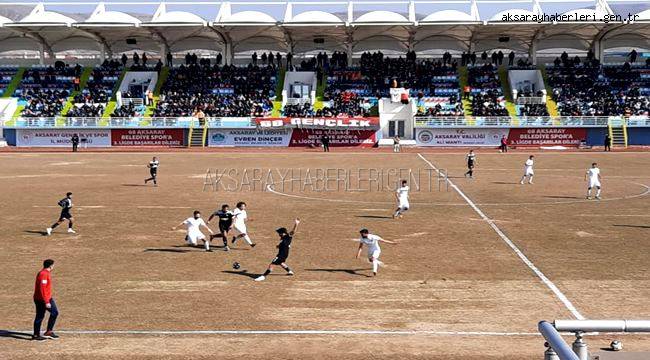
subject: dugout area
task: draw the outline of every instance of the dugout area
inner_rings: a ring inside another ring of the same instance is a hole
[[[454,189],[411,192],[411,208],[401,221],[390,218],[395,202],[392,192],[292,190],[223,192],[203,190],[207,168],[377,168],[430,169],[428,162],[448,172],[451,180],[525,255],[586,318],[650,318],[650,243],[649,160],[647,153],[535,152],[535,185],[518,185],[528,153],[521,149],[507,154],[479,151],[474,181],[463,178],[464,152],[406,152],[398,154],[348,149],[325,154],[305,151],[208,153],[204,152],[135,153],[0,153],[1,218],[0,263],[0,354],[14,360],[45,352],[56,358],[140,358],[337,359],[413,358],[460,359],[541,359],[544,340],[535,332],[538,320],[573,319],[573,313]],[[249,234],[259,245],[251,250],[240,241],[229,253],[184,247],[183,232],[169,230],[198,208],[206,218],[224,202],[233,206],[238,201],[248,202]],[[55,258],[54,295],[61,313],[58,326],[61,339],[37,344],[21,339],[21,333],[31,328],[33,279],[44,258]],[[276,252],[276,227],[289,227],[294,217],[303,219],[288,262],[297,275],[289,278],[278,268],[264,283],[255,283],[251,277],[262,273]],[[381,259],[387,266],[373,279],[368,262],[354,259],[358,230],[364,227],[387,239],[398,241],[398,246],[382,245]],[[58,215],[57,200],[68,191],[73,191],[77,234],[67,234],[59,228],[51,238],[40,234]],[[595,160],[603,174],[603,201],[586,201],[584,173]],[[160,157],[159,187],[143,186],[147,163],[154,154]],[[629,351],[650,351],[648,335],[618,335]],[[588,339],[594,351],[607,345],[616,336],[604,334]],[[235,260],[243,265],[239,271],[230,267]]]

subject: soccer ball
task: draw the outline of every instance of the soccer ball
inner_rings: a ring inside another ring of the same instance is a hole
[[[619,351],[623,349],[623,347],[621,341],[617,340],[613,340],[610,345],[610,349],[613,351]]]
[[[232,268],[236,270],[240,269],[241,265],[239,264],[241,263],[235,262],[232,264]]]

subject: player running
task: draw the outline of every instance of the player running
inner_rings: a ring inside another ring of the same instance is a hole
[[[521,179],[520,184],[524,184],[525,179],[528,178],[528,182],[529,184],[533,184],[534,171],[533,167],[534,165],[534,156],[530,155],[528,159],[526,160],[524,170],[524,174]]]
[[[66,197],[58,202],[58,204],[62,209],[58,221],[56,222],[50,227],[45,230],[48,236],[52,234],[53,229],[59,226],[63,221],[68,220],[68,228],[67,233],[77,233],[73,229],[73,221],[74,219],[70,211],[73,206],[72,199],[72,192],[66,193]]]
[[[228,234],[232,228],[233,220],[233,213],[229,209],[229,205],[225,204],[221,206],[221,210],[215,211],[209,218],[207,223],[209,224],[214,217],[218,217],[219,221],[218,225],[220,234],[211,235],[210,240],[216,237],[221,237],[223,241],[224,247],[224,251],[229,251],[230,249],[228,245]]]
[[[476,156],[473,150],[470,150],[466,157],[467,164],[468,170],[465,174],[465,177],[470,177],[468,178],[473,179],[473,171],[476,164]]]
[[[185,239],[189,246],[198,246],[198,240],[202,240],[204,243],[205,251],[212,252],[210,248],[210,240],[206,239],[205,235],[201,231],[201,227],[206,228],[211,235],[213,232],[207,225],[201,217],[200,211],[196,210],[193,213],[193,217],[189,217],[177,226],[172,227],[173,232],[179,227],[184,225],[187,226],[187,233]]]
[[[408,210],[410,206],[409,203],[409,187],[406,180],[401,180],[401,187],[398,188],[395,194],[398,204],[397,208],[394,214],[393,213],[393,218],[398,218],[396,217],[402,218],[402,213]]]
[[[394,245],[398,243],[390,241],[384,239],[376,235],[372,234],[371,235],[367,229],[360,230],[361,237],[359,241],[360,242],[356,256],[356,260],[360,257],[362,250],[364,244],[367,245],[368,251],[368,260],[372,263],[373,269],[373,275],[376,276],[377,275],[378,267],[383,265],[379,258],[381,251],[379,244],[379,242],[383,242]]]
[[[240,238],[244,238],[248,244],[252,247],[257,246],[252,241],[247,232],[246,222],[248,218],[246,208],[246,202],[240,202],[236,204],[236,208],[233,212],[233,225],[234,229],[238,232],[239,235],[233,236],[232,243],[233,244]]]
[[[148,164],[148,166],[150,173],[150,178],[145,179],[144,182],[146,185],[149,181],[153,181],[155,187],[156,185],[157,187],[157,172],[159,165],[159,161],[157,157],[153,157],[152,161]]]
[[[281,241],[277,246],[278,250],[278,253],[274,259],[272,260],[264,274],[254,279],[256,281],[264,281],[271,272],[274,265],[279,265],[286,271],[288,276],[294,275],[294,273],[289,267],[286,263],[289,253],[291,246],[292,240],[295,234],[300,223],[300,219],[296,218],[294,221],[294,227],[289,233],[286,228],[282,227],[276,230],[279,236]]]
[[[601,180],[602,178],[600,174],[600,170],[597,166],[597,163],[593,162],[591,168],[587,170],[585,176],[585,180],[588,180],[589,184],[588,186],[587,199],[591,199],[591,192],[594,187],[597,189],[595,199],[600,200],[601,188]]]

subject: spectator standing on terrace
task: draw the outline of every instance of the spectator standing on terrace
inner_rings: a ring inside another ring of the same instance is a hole
[[[326,134],[325,134],[321,137],[321,141],[323,148],[324,152],[330,152],[329,146],[330,140],[329,136]]]
[[[636,50],[634,49],[630,52],[629,56],[630,60],[631,63],[635,63],[637,59],[638,54]]]
[[[287,56],[287,70],[289,70],[292,65],[293,55],[291,52],[288,52],[286,58]]]
[[[166,55],[166,65],[170,67],[172,66],[173,58],[172,54],[169,50]]]
[[[477,60],[477,57],[476,52],[472,52],[471,56],[470,57],[470,58],[472,65],[475,65]]]
[[[282,56],[278,51],[276,54],[276,61],[279,69],[282,65]]]
[[[78,150],[78,145],[80,141],[79,137],[76,133],[72,136],[71,140],[72,146],[72,150],[73,152],[77,152]]]
[[[147,54],[143,52],[142,57],[142,62],[143,66],[146,66],[148,59],[146,55]]]
[[[514,64],[515,55],[514,51],[511,51],[508,56],[509,61],[508,64],[509,66],[513,66]]]
[[[138,52],[134,52],[133,55],[133,64],[135,65],[139,65],[140,61],[140,56],[136,53]]]
[[[267,63],[267,55],[266,53],[262,53],[261,58],[263,66],[264,65],[268,64]]]
[[[80,91],[80,78],[77,76],[76,75],[73,79],[74,89],[76,91]]]
[[[256,52],[254,52],[251,57],[252,59],[252,63],[255,67],[257,64],[257,59],[258,57]]]
[[[611,151],[611,144],[612,140],[609,134],[606,134],[604,142],[604,151]]]
[[[39,271],[36,277],[34,293],[33,298],[36,310],[36,314],[34,322],[32,340],[37,340],[41,341],[48,338],[54,339],[59,338],[53,331],[59,313],[55,302],[52,296],[51,274],[54,262],[52,259],[48,259],[43,262],[43,269]],[[40,332],[42,323],[46,314],[49,310],[50,316],[48,320],[46,331],[42,337]]]
[[[122,54],[121,58],[121,62],[123,67],[126,67],[126,65],[128,61],[127,55],[126,54]]]
[[[205,114],[202,110],[201,108],[197,108],[194,113],[193,115],[198,121],[200,126],[203,127],[205,123]]]
[[[501,139],[500,142],[500,152],[504,153],[508,152],[507,139],[507,138],[504,134]]]

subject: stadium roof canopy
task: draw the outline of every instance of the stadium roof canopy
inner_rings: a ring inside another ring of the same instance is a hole
[[[258,1],[226,2],[192,1],[152,2],[143,1],[91,2],[69,0],[65,2],[25,3],[0,2],[0,52],[30,50],[52,55],[57,52],[71,50],[87,50],[109,55],[132,50],[181,52],[199,49],[222,51],[228,59],[236,53],[258,50],[301,53],[326,50],[354,53],[377,50],[402,52],[411,49],[421,52],[440,49],[462,51],[468,50],[505,49],[531,53],[550,48],[594,49],[598,55],[606,48],[633,47],[650,50],[650,0],[481,0],[385,1]]]

